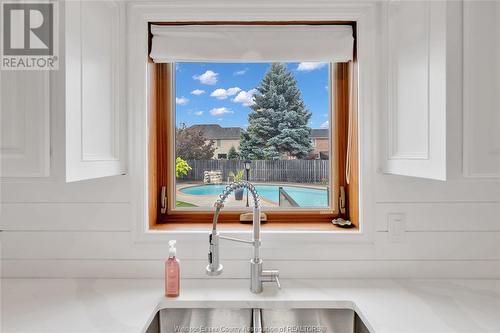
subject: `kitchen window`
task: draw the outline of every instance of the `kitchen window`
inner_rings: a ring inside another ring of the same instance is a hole
[[[318,24],[298,25],[291,22],[241,25],[237,24],[178,25],[164,23],[151,25],[150,82],[151,91],[149,168],[150,200],[150,225],[162,227],[168,224],[211,222],[213,204],[228,182],[247,179],[256,185],[268,222],[314,223],[332,227],[330,221],[336,217],[348,218],[357,226],[357,129],[353,24]],[[228,201],[220,222],[239,222],[250,210],[252,198],[243,192],[234,194]],[[239,40],[246,35],[244,43]]]

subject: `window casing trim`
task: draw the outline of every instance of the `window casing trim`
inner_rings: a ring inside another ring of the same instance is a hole
[[[162,244],[171,237],[190,243],[199,241],[196,235],[200,235],[204,241],[206,232],[189,230],[172,232],[160,231],[150,231],[148,225],[148,170],[147,147],[148,139],[147,110],[150,104],[145,86],[149,69],[147,63],[148,41],[143,38],[148,32],[149,22],[168,21],[196,21],[200,19],[200,12],[204,13],[203,19],[209,22],[232,21],[236,20],[249,21],[256,19],[255,12],[259,13],[258,18],[262,20],[307,21],[321,20],[336,21],[344,21],[348,20],[356,22],[357,42],[355,46],[358,63],[362,69],[359,73],[359,119],[358,123],[359,135],[359,186],[360,192],[359,213],[360,227],[357,233],[314,231],[264,231],[267,240],[286,247],[294,236],[300,239],[306,235],[314,235],[316,244],[323,242],[373,244],[375,238],[376,222],[374,175],[376,168],[374,140],[375,126],[380,115],[376,114],[383,103],[377,97],[384,93],[384,81],[378,75],[380,67],[385,65],[382,59],[384,41],[375,29],[384,19],[384,3],[343,4],[318,0],[307,1],[290,0],[287,7],[277,6],[267,1],[251,5],[251,11],[243,10],[249,7],[241,3],[228,3],[217,0],[209,5],[201,0],[188,6],[171,6],[165,3],[148,4],[144,3],[130,3],[127,8],[128,33],[127,38],[127,67],[129,143],[129,176],[131,183],[132,240],[135,245],[158,243]],[[223,9],[214,11],[214,6]]]

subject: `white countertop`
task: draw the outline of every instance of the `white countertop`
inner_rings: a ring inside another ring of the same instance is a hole
[[[249,280],[206,279],[182,280],[181,295],[178,299],[167,299],[163,297],[163,281],[138,279],[7,279],[1,280],[1,332],[46,332],[55,333],[86,332],[143,332],[159,308],[178,307],[268,307],[291,308],[304,307],[353,308],[373,332],[413,332],[417,333],[430,332],[500,332],[500,280],[372,280],[282,280],[282,290],[276,290],[274,285],[266,285],[264,293],[257,295],[249,293]]]

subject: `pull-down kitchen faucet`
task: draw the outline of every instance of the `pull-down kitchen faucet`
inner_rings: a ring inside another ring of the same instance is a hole
[[[276,282],[278,288],[282,288],[279,281],[279,270],[263,270],[262,265],[262,260],[260,257],[260,247],[261,243],[260,238],[260,213],[259,196],[254,186],[249,181],[234,182],[227,186],[214,205],[215,209],[212,232],[209,236],[209,243],[208,264],[206,268],[207,274],[211,276],[221,275],[223,267],[219,262],[219,239],[224,239],[232,241],[245,243],[253,245],[253,257],[250,261],[251,275],[251,285],[250,290],[254,293],[260,293],[263,289],[263,282]],[[251,193],[254,202],[253,207],[253,240],[247,240],[219,235],[217,231],[217,224],[219,213],[224,206],[224,202],[230,194],[236,190],[245,188]]]

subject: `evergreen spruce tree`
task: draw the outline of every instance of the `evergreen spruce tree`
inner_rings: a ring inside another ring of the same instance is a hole
[[[287,68],[285,64],[279,63],[273,63],[269,69],[257,89],[258,93],[255,96],[255,102],[248,117],[249,124],[247,129],[242,133],[240,150],[242,158],[249,159],[283,159],[294,158],[301,159],[306,157],[312,149],[311,142],[311,130],[308,124],[311,114],[306,108],[296,81],[293,75]]]
[[[235,147],[233,146],[232,145],[228,152],[227,158],[231,160],[239,159],[239,155]]]

